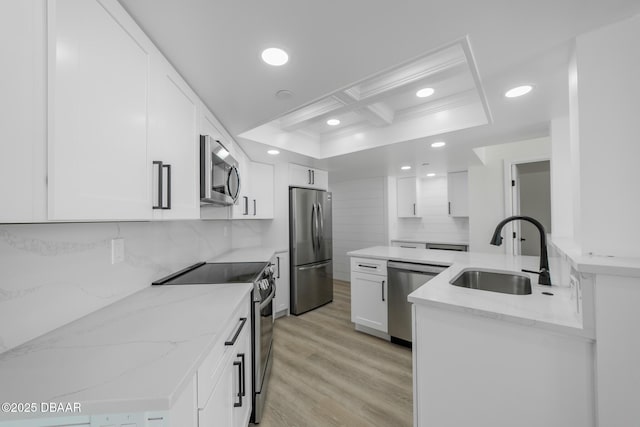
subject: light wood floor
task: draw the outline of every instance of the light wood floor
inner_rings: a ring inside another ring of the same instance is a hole
[[[412,401],[411,350],[356,331],[350,320],[350,283],[334,281],[334,302],[300,316],[282,317],[276,320],[274,330],[274,358],[264,414],[260,427],[347,426],[367,426],[396,427],[412,425]]]

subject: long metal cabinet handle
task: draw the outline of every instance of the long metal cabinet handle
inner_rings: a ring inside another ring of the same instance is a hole
[[[248,197],[243,195],[244,203],[243,215],[248,215]]]
[[[275,258],[277,258],[277,272],[278,270],[277,278],[280,278],[280,258],[279,256]]]
[[[225,346],[234,346],[237,339],[247,320],[247,319],[248,318],[244,317],[239,319],[240,321],[240,325],[236,331],[232,339],[230,340],[225,341]]]
[[[383,279],[381,288],[382,290],[382,299],[383,303],[385,300],[384,289],[385,283],[385,279],[384,281]]]
[[[414,203],[413,206],[413,214],[416,215],[416,203]]]
[[[451,215],[451,202],[448,202],[448,214]]]
[[[164,164],[161,166],[167,170],[167,203],[165,207],[165,205],[161,203],[163,209],[167,210],[171,209],[171,190],[172,184],[171,169],[171,165],[169,164]]]
[[[313,170],[311,170],[312,176],[312,184],[316,185],[315,184],[315,171]]]
[[[256,200],[257,199],[253,199],[253,208],[254,212],[253,215],[255,216],[257,215]]]
[[[152,206],[152,209],[162,209],[163,189],[162,185],[163,179],[163,162],[161,161],[153,161],[153,165],[157,165],[158,167],[158,199],[157,204]]]
[[[237,357],[241,357],[242,369],[241,371],[242,375],[242,379],[241,396],[244,397],[246,396],[246,379],[244,374],[245,368],[244,370],[245,364],[245,353],[238,353]]]
[[[358,264],[359,267],[369,268],[373,269],[377,269],[379,267],[375,266],[362,264]]]
[[[239,400],[238,402],[234,402],[234,407],[241,407],[242,405],[242,398],[243,396],[241,392],[242,384],[243,370],[242,363],[239,361],[234,361],[232,366],[237,366],[238,368],[238,391],[236,395],[236,398],[237,396]]]
[[[308,184],[312,184],[312,180],[311,175],[312,172],[311,169],[308,169]]]

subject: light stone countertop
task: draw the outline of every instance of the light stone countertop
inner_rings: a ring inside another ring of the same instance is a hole
[[[249,247],[247,248],[235,249],[207,261],[208,263],[237,262],[267,262],[271,260],[276,253],[285,251],[288,249],[278,249],[270,247]]]
[[[196,372],[197,368],[221,337],[220,333],[236,309],[248,297],[252,284],[231,284],[176,286],[152,286],[0,355],[0,402],[81,402],[83,416],[94,414],[169,410]],[[0,424],[5,420],[55,416],[50,414],[14,414],[0,413]]]
[[[560,238],[552,236],[550,242],[561,254],[565,256],[571,265],[577,270],[583,273],[621,276],[632,277],[640,277],[640,258],[583,255],[579,245],[569,238]]]
[[[539,258],[530,256],[517,256],[468,252],[458,252],[379,246],[348,252],[349,256],[449,266],[446,270],[409,295],[408,299],[412,303],[448,309],[521,324],[588,339],[594,339],[593,331],[583,329],[582,315],[578,313],[576,299],[571,287],[564,283],[557,283],[557,275],[551,265],[552,287],[537,285],[538,275],[521,272],[522,269],[538,270]],[[474,268],[491,270],[516,272],[531,276],[532,295],[512,295],[453,286],[449,282],[464,268]],[[542,295],[542,292],[553,292],[553,296]]]
[[[425,243],[440,244],[463,245],[469,245],[469,241],[457,240],[446,240],[448,241],[437,239],[426,239],[404,238],[394,238],[389,240],[391,241],[417,243]]]

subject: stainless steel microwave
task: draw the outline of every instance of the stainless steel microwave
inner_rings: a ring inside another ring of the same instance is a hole
[[[234,205],[239,196],[240,186],[240,173],[238,169],[238,164],[221,142],[207,135],[200,135],[200,198],[202,203],[210,203],[218,205]]]

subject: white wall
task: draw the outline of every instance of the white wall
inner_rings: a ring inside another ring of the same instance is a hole
[[[563,117],[552,120],[551,125],[551,138],[552,144],[551,148],[552,154],[550,175],[552,184],[551,187],[551,221],[553,225],[553,235],[557,237],[573,237],[573,223],[572,168],[567,166],[571,164],[570,135],[570,126],[568,117]]]
[[[546,137],[498,145],[485,147],[482,151],[482,157],[484,164],[469,167],[469,235],[470,251],[497,253],[504,253],[506,245],[498,247],[489,244],[496,226],[505,216],[505,183],[504,168],[505,163],[530,160],[538,160],[551,157],[551,143],[550,138]],[[507,235],[507,228],[503,232],[503,237]]]
[[[380,245],[388,245],[385,192],[386,178],[374,178],[334,183],[330,183],[330,190],[333,194],[333,247],[334,279],[350,281],[350,261],[346,253],[353,250]]]
[[[518,165],[519,175],[520,214],[533,217],[539,221],[544,226],[546,233],[552,233],[551,223],[550,172],[548,162],[533,162]],[[539,232],[533,224],[524,221],[520,225],[521,235],[518,237],[525,238],[521,243],[521,254],[540,256]]]
[[[0,353],[118,300],[150,285],[153,280],[160,278],[196,262],[207,260],[229,250],[234,239],[231,233],[238,233],[242,244],[250,239],[252,243],[261,243],[254,231],[260,225],[238,223],[227,221],[173,221],[169,222],[136,222],[0,225]],[[111,238],[125,238],[125,262],[111,265]]]
[[[583,253],[607,256],[640,257],[640,228],[637,223],[640,216],[640,199],[638,195],[640,147],[639,139],[640,131],[640,57],[640,15],[633,18],[577,37],[576,42],[578,105],[580,182],[581,245]]]
[[[418,202],[421,218],[397,218],[396,208],[396,197],[389,197],[390,210],[389,215],[389,239],[410,239],[423,240],[436,243],[466,243],[469,239],[469,219],[464,217],[456,218],[448,216],[448,203],[447,180],[446,176],[429,178],[420,178],[420,192]]]

